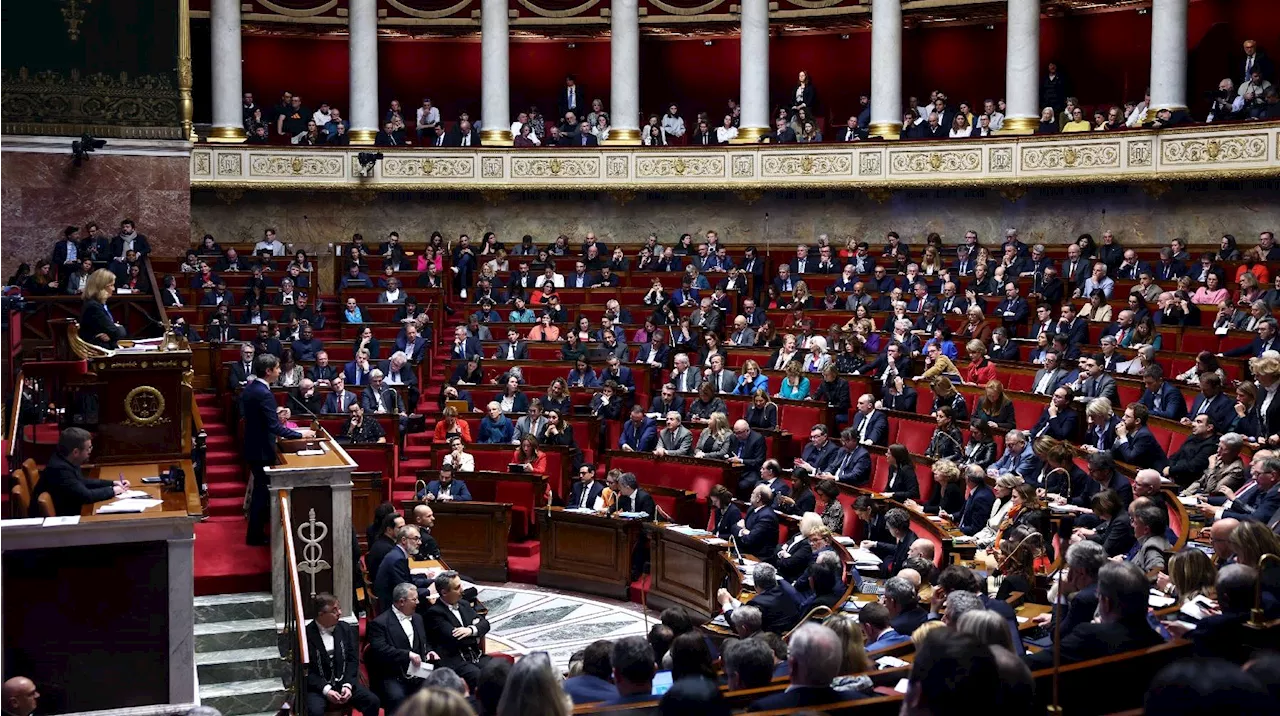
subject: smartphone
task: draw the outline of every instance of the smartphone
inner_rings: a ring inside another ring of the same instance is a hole
[[[656,696],[660,696],[664,694],[671,688],[673,682],[672,671],[659,671],[654,676],[652,683],[651,695]]]

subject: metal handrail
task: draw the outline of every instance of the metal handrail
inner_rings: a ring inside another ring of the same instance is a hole
[[[288,597],[286,601],[284,629],[289,649],[297,651],[287,656],[291,666],[292,682],[286,685],[291,694],[290,702],[294,713],[306,716],[306,700],[305,695],[306,673],[309,662],[309,651],[305,627],[301,585],[297,567],[298,560],[292,535],[293,529],[290,506],[289,491],[279,490],[277,495],[286,574],[288,578]]]
[[[12,458],[16,457],[19,443],[21,422],[20,418],[23,395],[24,376],[23,371],[19,370],[16,379],[14,394],[10,414],[10,424],[7,434],[9,445],[8,457]],[[11,464],[15,461],[11,460]]]

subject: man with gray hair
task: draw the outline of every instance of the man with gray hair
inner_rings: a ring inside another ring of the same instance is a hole
[[[738,526],[737,539],[738,548],[744,553],[763,559],[769,559],[776,553],[779,539],[779,525],[777,516],[773,508],[773,492],[767,485],[759,484],[752,488],[749,511]]]
[[[478,612],[464,597],[461,579],[456,571],[448,570],[437,575],[434,582],[437,599],[426,611],[424,618],[429,640],[440,654],[439,665],[453,669],[474,691],[480,671],[492,659],[484,651],[484,638],[490,627],[486,617]]]
[[[1108,336],[1103,336],[1099,339],[1099,343],[1101,351],[1096,357],[1104,372],[1111,373],[1116,372],[1120,364],[1124,362],[1121,355],[1116,350],[1118,345],[1117,340],[1113,334]]]
[[[833,690],[831,681],[839,674],[843,656],[843,646],[840,639],[832,629],[821,625],[808,623],[798,628],[792,635],[789,642],[788,664],[790,672],[790,685],[785,691],[767,696],[750,704],[750,711],[764,711],[822,705],[848,700],[852,693]]]
[[[1024,431],[1015,429],[1008,432],[1005,437],[1005,451],[1001,458],[991,465],[988,469],[988,475],[994,477],[1005,474],[1017,475],[1025,480],[1030,479],[1039,474],[1041,467],[1039,458],[1035,454]]]
[[[415,674],[423,662],[438,659],[438,655],[431,650],[422,616],[417,613],[419,590],[413,583],[404,582],[394,586],[386,609],[367,623],[368,648],[366,662],[371,687],[381,698],[383,708],[392,713],[410,696],[423,687],[424,679]]]
[[[945,610],[941,620],[948,626],[955,627],[962,615],[971,611],[980,611],[986,609],[982,600],[976,593],[962,590],[958,590],[947,593],[945,601]]]
[[[762,687],[769,685],[773,677],[774,667],[772,650],[762,639],[743,638],[734,640],[727,640],[722,652],[727,683],[729,690],[737,690]]]
[[[446,667],[442,667],[433,670],[431,674],[425,679],[424,688],[435,688],[447,691],[452,691],[466,697],[469,693],[467,683],[452,669]]]
[[[763,625],[763,616],[759,608],[750,604],[746,604],[735,609],[726,616],[734,631],[740,638],[747,638],[761,632]]]
[[[756,593],[749,604],[760,610],[764,630],[780,634],[784,633],[793,627],[800,616],[798,608],[801,599],[791,584],[779,579],[775,566],[761,561],[752,568],[752,576]],[[732,595],[722,588],[717,591],[717,599],[727,619],[731,619],[737,604]]]
[[[1244,445],[1244,439],[1241,434],[1234,432],[1227,432],[1219,438],[1216,452],[1209,459],[1208,466],[1201,475],[1181,492],[1182,496],[1204,495],[1217,494],[1223,486],[1237,491],[1243,483],[1246,472],[1244,463],[1240,456]]]
[[[1052,622],[1061,613],[1061,636],[1066,637],[1078,627],[1092,621],[1098,605],[1097,583],[1099,571],[1108,561],[1106,550],[1100,543],[1084,540],[1069,546],[1066,555],[1067,570],[1061,582],[1059,599],[1069,594],[1065,614],[1059,606],[1055,612],[1038,615],[1032,619],[1038,624],[1046,625],[1051,632],[1056,630]]]
[[[691,431],[683,426],[680,412],[673,410],[665,414],[666,425],[659,433],[655,453],[660,456],[690,456],[693,451],[693,436]]]
[[[1078,625],[1071,634],[1063,636],[1060,643],[1061,663],[1067,664],[1105,657],[1151,647],[1163,643],[1163,638],[1151,628],[1147,621],[1148,581],[1144,572],[1132,563],[1109,561],[1100,568],[1097,582],[1098,604],[1098,622]],[[1045,649],[1024,658],[1031,670],[1052,667],[1054,658],[1054,649]]]
[[[396,546],[392,548],[382,560],[374,579],[374,592],[382,606],[395,602],[392,591],[401,583],[412,583],[425,592],[430,588],[430,584],[424,575],[412,575],[409,564],[412,555],[416,555],[422,541],[419,529],[411,524],[398,528],[395,534]]]
[[[919,597],[914,586],[908,581],[900,577],[892,577],[885,581],[884,588],[883,603],[889,611],[892,626],[897,633],[911,635],[928,617],[928,613],[920,606]]]

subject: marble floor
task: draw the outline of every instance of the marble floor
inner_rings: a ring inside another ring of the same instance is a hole
[[[491,627],[488,637],[488,650],[519,655],[540,651],[546,651],[555,665],[564,668],[572,654],[598,639],[615,639],[633,635],[644,636],[657,617],[650,614],[647,623],[639,605],[602,598],[566,594],[522,584],[478,585],[480,599],[489,609],[488,617]]]

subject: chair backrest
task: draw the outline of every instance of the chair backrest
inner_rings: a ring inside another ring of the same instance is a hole
[[[20,482],[11,488],[11,508],[12,512],[11,516],[16,519],[29,517],[30,511],[30,492],[23,483]]]
[[[26,478],[26,485],[29,491],[33,492],[39,483],[41,474],[35,461],[33,458],[28,458],[22,463],[21,468]]]
[[[39,516],[44,517],[56,517],[56,509],[50,494],[46,492],[41,494],[37,500],[38,506]]]

